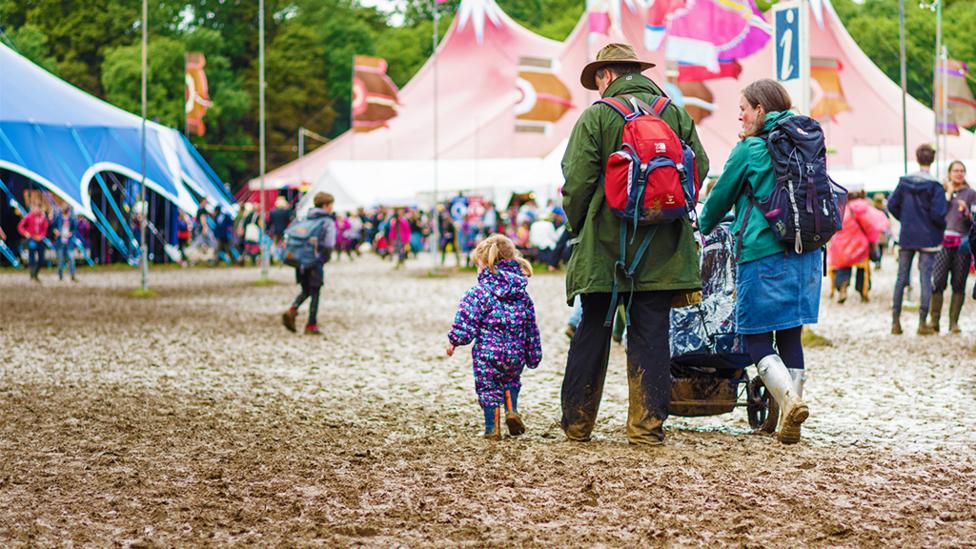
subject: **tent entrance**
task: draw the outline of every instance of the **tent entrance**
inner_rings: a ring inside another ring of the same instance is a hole
[[[147,214],[147,246],[150,263],[168,263],[178,261],[180,257],[177,246],[177,233],[179,209],[164,197],[147,186],[146,191],[146,205],[140,203],[140,183],[114,172],[101,172],[89,183],[90,203],[100,235],[91,239],[91,254],[102,264],[124,262],[134,265],[138,263],[140,255],[141,220],[143,213]]]

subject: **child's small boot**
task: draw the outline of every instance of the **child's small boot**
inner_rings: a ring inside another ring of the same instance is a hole
[[[518,390],[512,389],[505,391],[506,412],[506,423],[510,436],[517,436],[525,433],[525,426],[520,415],[517,411],[517,406]]]
[[[323,334],[318,328],[317,324],[308,324],[305,326],[304,333],[305,335],[309,335],[318,336]]]
[[[491,440],[501,440],[500,421],[500,407],[491,407],[489,408],[484,408],[485,429],[484,438]]]
[[[296,332],[296,325],[297,309],[294,307],[290,307],[282,316],[282,321],[287,330],[292,332]]]

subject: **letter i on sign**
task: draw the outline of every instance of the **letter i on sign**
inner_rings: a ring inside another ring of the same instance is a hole
[[[794,30],[793,26],[795,14],[792,10],[786,10],[785,15],[787,25],[780,39],[781,57],[780,74],[778,79],[782,80],[790,79],[794,69],[792,65],[792,49],[794,36],[793,35]]]

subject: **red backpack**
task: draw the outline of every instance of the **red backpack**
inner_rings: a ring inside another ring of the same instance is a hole
[[[635,234],[638,226],[670,223],[694,214],[700,187],[695,154],[689,145],[681,141],[674,131],[660,116],[672,101],[665,97],[655,97],[650,106],[630,94],[596,101],[610,107],[624,119],[621,148],[609,156],[603,177],[603,184],[607,204],[616,217],[620,218],[620,256],[616,264],[610,311],[605,324],[611,326],[616,308],[620,275],[630,281],[632,292],[634,274],[655,233],[655,227],[648,231],[638,248],[630,264],[625,263],[628,226],[632,226]],[[629,326],[629,306],[626,318]]]

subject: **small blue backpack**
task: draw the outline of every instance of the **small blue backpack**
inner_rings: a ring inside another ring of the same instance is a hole
[[[330,215],[312,218],[306,218],[292,222],[286,229],[284,234],[285,246],[283,261],[286,265],[294,267],[310,266],[318,262],[317,245],[317,239],[322,237],[323,227],[327,221],[332,221]]]

